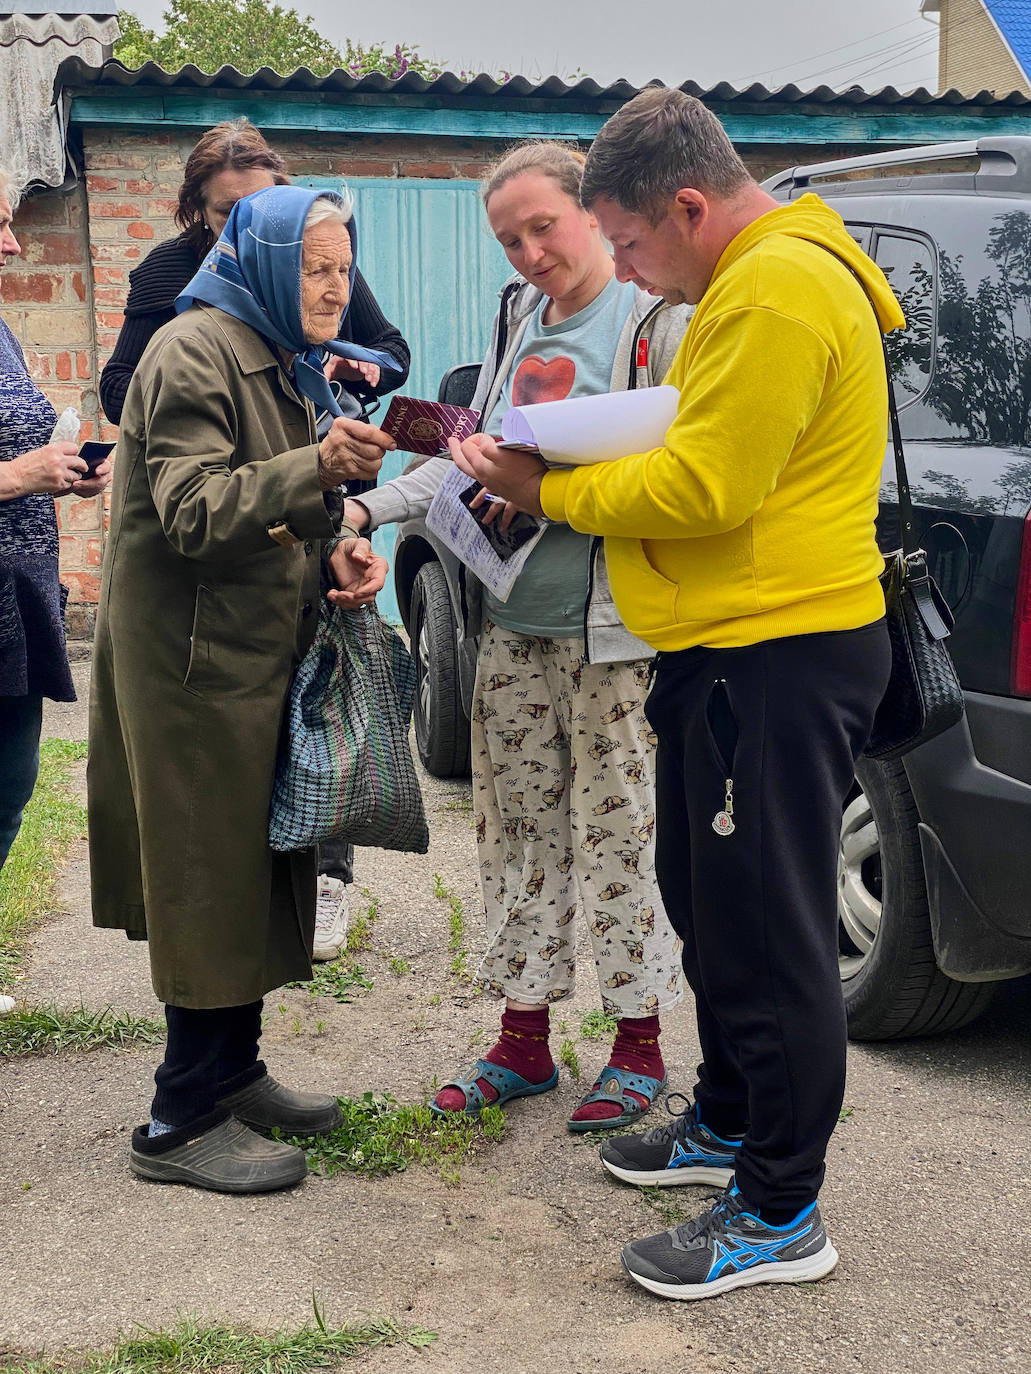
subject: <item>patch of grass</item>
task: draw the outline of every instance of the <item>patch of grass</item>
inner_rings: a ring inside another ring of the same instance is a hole
[[[448,890],[440,873],[434,873],[434,884],[433,895],[441,900],[448,895]]]
[[[369,1093],[358,1099],[338,1099],[345,1120],[336,1130],[321,1136],[291,1138],[290,1142],[306,1149],[310,1169],[328,1176],[344,1171],[374,1176],[401,1172],[413,1164],[437,1167],[453,1176],[457,1164],[471,1155],[481,1143],[501,1141],[505,1132],[504,1112],[496,1106],[485,1108],[476,1121],[459,1114],[436,1118],[426,1105],[399,1105],[391,1096]]]
[[[560,1059],[567,1067],[573,1079],[579,1082],[581,1075],[581,1067],[578,1054],[573,1040],[567,1038],[562,1041],[560,1049]]]
[[[347,1004],[353,1001],[355,992],[372,988],[373,984],[361,966],[346,958],[339,958],[314,966],[312,979],[306,982],[293,982],[285,986],[307,989],[311,997],[323,996],[329,997],[341,1004]],[[287,1008],[280,1003],[280,1012],[285,1013]]]
[[[682,1197],[670,1196],[676,1190],[650,1185],[638,1188],[639,1195],[644,1205],[659,1216],[665,1229],[670,1229],[699,1214],[704,1210],[704,1203],[700,1208],[696,1198],[693,1202]]]
[[[591,1040],[610,1039],[614,1037],[617,1029],[617,1023],[615,1018],[596,1008],[581,1014],[581,1023],[580,1034],[584,1039]]]
[[[189,1374],[193,1371],[233,1371],[238,1374],[306,1374],[379,1347],[405,1344],[421,1349],[436,1340],[436,1333],[418,1328],[405,1329],[391,1319],[373,1317],[363,1322],[336,1327],[328,1324],[316,1303],[314,1320],[297,1329],[282,1329],[270,1335],[261,1335],[233,1325],[205,1325],[192,1318],[183,1318],[172,1328],[162,1331],[139,1330],[139,1334],[123,1338],[109,1354],[45,1358],[16,1364],[5,1361],[0,1367],[7,1374]]]
[[[59,1010],[54,1006],[37,1006],[32,1008],[16,1009],[0,1019],[0,1058],[11,1058],[40,1053],[101,1048],[121,1048],[159,1043],[165,1039],[164,1023],[115,1012],[110,1008],[99,1011],[88,1011],[83,1007],[70,1011]]]
[[[86,834],[86,810],[67,790],[72,764],[86,757],[86,743],[47,738],[41,742],[39,775],[34,794],[25,810],[21,828],[0,875],[0,988],[8,987],[18,974],[22,942],[32,924],[50,909],[53,898],[56,867],[71,841]]]
[[[838,1117],[838,1122],[842,1123],[848,1120],[853,1115],[854,1109],[851,1107],[842,1107],[839,1112]]]
[[[437,808],[440,812],[462,812],[471,813],[473,806],[471,795],[456,798],[440,803]]]
[[[391,972],[399,977],[404,975],[410,972],[410,967],[406,960],[398,956],[388,956],[388,966]]]

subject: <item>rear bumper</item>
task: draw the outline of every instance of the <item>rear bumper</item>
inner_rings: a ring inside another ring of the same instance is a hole
[[[968,716],[955,727],[906,756],[904,762],[921,818],[919,828],[936,956],[943,973],[962,981],[988,981],[1031,973],[1031,784],[1020,776],[1031,753],[1031,702],[968,693]],[[1004,738],[1010,741],[1009,750],[999,747]]]

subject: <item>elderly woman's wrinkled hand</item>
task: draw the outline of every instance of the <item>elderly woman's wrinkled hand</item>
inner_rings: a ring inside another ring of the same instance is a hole
[[[88,470],[85,461],[78,457],[78,445],[67,441],[56,441],[48,444],[41,448],[27,452],[12,460],[9,467],[16,473],[20,494],[45,494],[64,495],[72,490],[76,481]]]
[[[372,425],[345,417],[338,417],[321,443],[319,449],[319,474],[323,490],[329,490],[349,480],[373,480],[379,471],[384,453],[396,448],[396,442],[383,431]]]
[[[388,566],[387,559],[373,553],[369,540],[364,538],[344,539],[336,546],[329,560],[329,567],[337,588],[326,593],[330,602],[345,609],[353,609],[364,604],[371,604],[385,583]]]

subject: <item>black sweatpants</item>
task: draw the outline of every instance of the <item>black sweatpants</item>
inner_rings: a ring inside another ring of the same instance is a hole
[[[354,849],[350,843],[330,840],[318,844],[318,872],[340,880],[347,884],[353,883],[353,863]]]
[[[260,1001],[240,1006],[210,1009],[192,1009],[166,1004],[165,1014],[168,1033],[165,1057],[155,1074],[156,1092],[151,1109],[152,1118],[177,1128],[187,1126],[214,1111],[219,1097],[243,1087],[265,1073],[265,1066],[258,1058],[262,1005]]]
[[[883,620],[859,629],[786,638],[735,649],[696,648],[660,655],[646,713],[658,736],[656,775],[656,870],[668,916],[684,943],[683,965],[694,995],[702,1056],[694,1093],[702,1121],[721,1136],[745,1134],[736,1162],[736,1182],[751,1207],[796,1211],[814,1200],[823,1181],[826,1147],[837,1121],[844,1090],[846,1029],[837,962],[836,866],[842,807],[887,680],[891,656]],[[732,824],[714,821],[726,806],[728,789],[732,797]]]

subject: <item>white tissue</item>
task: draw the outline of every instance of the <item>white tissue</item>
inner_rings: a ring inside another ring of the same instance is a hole
[[[58,442],[63,441],[73,443],[79,443],[80,417],[75,407],[69,407],[62,412],[57,421],[51,437],[51,442]]]

